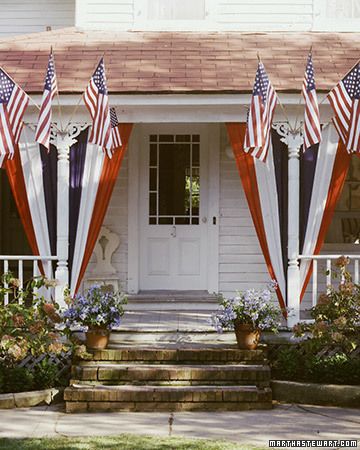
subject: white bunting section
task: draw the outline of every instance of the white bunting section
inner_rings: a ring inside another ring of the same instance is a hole
[[[304,240],[304,244],[302,254],[309,255],[313,255],[316,246],[328,196],[339,139],[337,132],[332,124],[326,124],[322,130],[322,140],[319,145],[317,160],[310,205],[306,231]],[[308,271],[310,267],[311,261],[307,260],[301,260],[300,267],[300,288],[303,288]]]
[[[102,148],[96,145],[91,144],[87,144],[86,155],[82,184],[82,190],[77,230],[72,268],[70,289],[71,291],[71,295],[74,295],[86,247],[90,225],[102,170],[105,154]]]
[[[266,161],[264,162],[254,158],[255,170],[258,183],[258,188],[261,206],[262,215],[266,237],[268,247],[271,261],[282,297],[286,299],[286,286],[282,254],[281,235],[280,228],[278,199],[272,145],[271,143]]]
[[[35,142],[35,132],[24,125],[23,137],[24,141],[19,143],[20,156],[30,211],[38,248],[41,255],[51,256],[51,249],[50,244],[46,210],[44,189],[42,173],[42,162],[38,143]],[[48,265],[44,263],[43,268],[47,277],[52,278],[52,273],[47,273]]]

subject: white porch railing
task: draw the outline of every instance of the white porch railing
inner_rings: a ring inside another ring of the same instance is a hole
[[[351,264],[348,267],[349,272],[352,274],[354,284],[359,284],[359,265],[360,255],[352,254],[353,255],[333,254],[327,255],[299,255],[299,260],[309,260],[313,262],[312,283],[311,297],[312,299],[312,306],[315,306],[317,304],[318,296],[318,274],[319,276],[318,267],[318,261],[326,261],[326,267],[324,273],[326,282],[326,286],[333,286],[332,267],[332,262],[344,256],[349,259]]]
[[[36,277],[41,274],[39,267],[39,263],[41,262],[43,266],[45,273],[50,274],[52,273],[52,262],[58,260],[58,256],[40,256],[18,255],[0,255],[0,266],[2,260],[2,269],[0,268],[0,273],[4,274],[11,270],[16,278],[17,277],[19,281],[20,289],[23,289],[24,285],[24,261],[32,261],[32,276]],[[17,261],[17,270],[18,271],[14,272],[13,267],[10,267],[10,261]],[[8,304],[9,300],[9,294],[5,294],[4,299],[4,305]],[[6,282],[4,287],[7,287]]]

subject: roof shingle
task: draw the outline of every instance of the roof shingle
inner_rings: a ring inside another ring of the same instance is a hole
[[[41,93],[50,46],[54,49],[59,88],[62,93],[82,93],[100,57],[104,54],[109,91],[113,93],[195,93],[199,92],[216,93],[242,93],[251,91],[257,64],[257,51],[261,55],[267,71],[276,90],[286,92],[300,91],[308,49],[312,45],[317,87],[319,91],[329,91],[360,58],[360,33],[289,33],[275,32],[271,33],[213,32],[192,33],[186,32],[121,32],[85,31],[74,28],[61,29],[0,40],[0,64],[28,93]]]

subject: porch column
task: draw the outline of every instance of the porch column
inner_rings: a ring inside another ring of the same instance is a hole
[[[302,144],[302,137],[300,133],[294,133],[289,128],[286,139],[288,147],[288,239],[288,259],[287,282],[287,305],[290,310],[287,323],[289,327],[293,327],[300,319],[300,281],[299,252],[299,246],[300,194],[300,163],[299,159],[300,153],[300,148]]]
[[[70,146],[77,142],[66,132],[58,132],[56,139],[57,153],[58,151],[57,176],[57,253],[58,261],[55,276],[58,282],[55,292],[55,299],[61,306],[65,306],[64,297],[64,291],[69,285],[68,257],[69,253],[69,189],[70,167],[69,158],[70,150]]]

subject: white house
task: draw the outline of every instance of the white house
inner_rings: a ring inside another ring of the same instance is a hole
[[[279,284],[283,301],[296,310],[309,266],[305,264],[319,250],[329,256],[316,269],[313,295],[311,282],[302,304],[305,310],[316,300],[317,291],[328,282],[322,269],[337,254],[360,255],[357,246],[360,236],[360,161],[355,157],[345,163],[338,151],[338,137],[330,122],[333,113],[325,96],[359,60],[360,1],[354,0],[247,1],[243,0],[110,0],[105,3],[94,0],[39,1],[20,0],[2,5],[0,23],[0,64],[39,105],[50,46],[55,54],[62,115],[54,102],[54,120],[60,130],[70,121],[66,134],[53,132],[59,155],[57,164],[58,194],[55,203],[48,182],[54,181],[55,160],[41,155],[33,140],[38,111],[32,103],[28,108],[20,148],[24,193],[28,203],[20,214],[35,242],[42,257],[53,255],[59,259],[56,276],[75,290],[85,269],[83,281],[104,280],[120,284],[131,294],[154,291],[185,291],[200,295],[217,292],[232,295],[236,290],[262,286],[275,276]],[[110,103],[116,109],[124,146],[113,170],[102,150],[88,144],[82,160],[80,179],[69,168],[69,146],[85,138],[90,117],[80,98],[99,59],[103,54],[106,64]],[[240,153],[236,153],[247,114],[257,62],[257,53],[261,56],[282,105],[277,106],[274,122],[273,151],[267,164],[260,163],[243,173]],[[300,95],[307,53],[312,45],[324,139],[312,162],[302,156],[300,126],[304,114]],[[1,172],[1,251],[6,270],[10,255],[30,254],[11,195],[7,176]],[[311,171],[311,190],[307,193],[304,177],[305,170]],[[14,168],[6,170],[13,176],[12,189],[20,189]],[[83,261],[87,249],[91,250],[99,239],[88,265]],[[354,257],[355,280],[358,280],[358,259]],[[57,220],[57,235],[49,237]],[[343,191],[332,218],[335,200]],[[115,185],[103,185],[116,176]],[[46,176],[41,170],[41,163],[47,167]],[[244,185],[251,177],[255,185]],[[338,157],[345,167],[336,166]],[[18,206],[23,200],[18,192]]]

